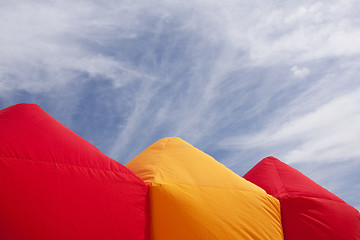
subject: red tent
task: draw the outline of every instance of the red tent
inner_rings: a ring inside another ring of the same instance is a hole
[[[337,240],[342,239],[347,240],[360,239],[360,216],[358,211],[354,208],[346,203],[341,199],[314,182],[310,179],[298,171],[273,157],[269,157],[264,159],[260,162],[245,175],[244,178],[264,189],[269,194],[280,200],[281,211],[284,236],[286,240],[317,240],[321,239],[332,240]]]
[[[47,114],[39,106],[32,104],[19,104],[0,111],[0,240],[29,239],[43,240],[56,239],[88,239],[116,239],[141,240],[146,239],[147,199],[147,186],[135,175],[129,170],[120,164],[104,155],[96,148]]]

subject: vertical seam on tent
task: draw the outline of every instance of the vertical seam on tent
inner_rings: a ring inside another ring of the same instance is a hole
[[[287,191],[286,190],[282,179],[279,173],[277,166],[276,167],[275,162],[272,158],[272,162],[278,175],[279,179],[281,183],[281,187],[284,192],[284,194],[288,195],[287,194]],[[281,195],[280,193],[279,195]]]
[[[156,180],[157,175],[159,171],[159,166],[160,166],[159,162],[161,161],[163,157],[162,156],[164,155],[165,151],[161,151],[161,156],[160,154],[159,159],[157,163],[157,164],[153,178],[153,182],[159,182],[157,178]],[[167,146],[169,139],[170,138],[166,138],[166,141],[164,141],[164,148],[163,146],[164,150]]]
[[[280,209],[279,207],[280,213],[280,223],[282,234],[283,239],[286,239],[285,235],[286,233],[283,220],[283,214],[280,196],[280,193],[278,197],[273,196],[279,201],[279,203]],[[272,158],[272,163],[275,168],[277,173],[279,177],[280,183],[281,181],[281,186],[284,192],[284,194],[288,195],[286,190],[284,186],[284,184],[277,167],[276,168],[275,162]]]

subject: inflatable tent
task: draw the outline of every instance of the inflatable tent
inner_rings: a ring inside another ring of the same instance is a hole
[[[126,166],[138,175],[149,186],[150,208],[150,232],[152,240],[183,240],[194,239],[199,240],[222,239],[226,240],[267,239],[272,240],[283,239],[280,215],[280,208],[278,200],[269,195],[262,189],[242,178],[208,155],[192,146],[179,138],[165,138],[155,143],[129,162]]]
[[[87,239],[155,240],[222,239],[276,240],[323,239],[331,240],[340,239],[349,240],[360,239],[360,216],[358,211],[296,170],[272,157],[262,160],[242,178],[208,155],[178,138],[165,138],[153,144],[131,161],[125,167],[101,153],[99,150],[51,117],[35,104],[19,104],[0,111],[0,240]]]
[[[269,157],[264,159],[260,162],[247,173],[243,177],[252,182],[265,190],[280,201],[281,207],[281,213],[285,240],[316,240],[320,239],[333,240],[351,240],[360,239],[360,216],[358,211],[354,208],[346,203],[341,199],[314,182],[295,169],[287,165],[274,157]]]
[[[147,186],[134,174],[122,165],[102,154],[99,150],[51,117],[35,104],[19,104],[0,111],[0,240],[35,240],[64,239],[68,240],[77,239],[103,239],[142,240],[147,239]]]

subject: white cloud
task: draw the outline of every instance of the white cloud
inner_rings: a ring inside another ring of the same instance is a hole
[[[304,115],[287,122],[283,122],[276,126],[270,126],[250,136],[244,136],[237,138],[228,139],[224,144],[242,148],[268,148],[278,149],[281,158],[287,162],[310,161],[318,160],[321,161],[339,161],[353,159],[360,156],[360,149],[357,144],[360,140],[360,89],[353,92],[337,98],[327,103],[315,110]]]
[[[92,47],[98,45],[103,48],[103,44],[115,42],[120,39],[130,39],[135,37],[137,32],[142,30],[141,19],[136,17],[136,12],[125,5],[119,5],[111,1],[103,5],[99,5],[95,2],[89,1],[53,1],[49,2],[45,1],[28,2],[24,1],[13,3],[2,4],[0,11],[0,72],[1,86],[0,91],[26,90],[32,93],[47,92],[52,89],[63,87],[75,80],[79,82],[79,75],[87,74],[91,77],[98,77],[107,78],[113,81],[116,87],[120,87],[125,83],[138,78],[154,78],[133,67],[126,59],[117,59],[104,53],[98,49]]]
[[[300,78],[304,78],[306,77],[310,74],[310,70],[308,68],[304,67],[293,66],[291,69],[292,74],[293,72],[294,77],[298,78],[302,79]]]
[[[350,57],[358,55],[360,51],[358,42],[360,35],[356,1],[305,2],[301,4],[289,2],[285,4],[240,1],[197,1],[191,4],[175,1],[160,4],[148,1],[133,2],[127,1],[109,1],[101,5],[93,1],[38,1],[30,3],[25,1],[3,4],[0,14],[0,65],[0,78],[5,86],[1,90],[22,89],[33,91],[40,91],[65,85],[77,77],[78,72],[88,73],[90,76],[99,75],[113,80],[118,88],[126,82],[139,78],[157,79],[154,75],[143,71],[141,67],[123,59],[112,57],[91,47],[96,45],[103,46],[124,39],[135,39],[144,32],[152,32],[163,33],[165,24],[174,23],[173,31],[180,31],[191,36],[198,35],[204,47],[197,54],[201,65],[203,49],[214,51],[214,47],[221,47],[221,53],[217,54],[218,61],[214,62],[216,71],[212,71],[210,78],[216,78],[217,83],[221,82],[227,73],[245,66],[265,66],[277,64],[283,64],[292,66],[309,61],[333,57]],[[309,74],[305,67],[292,70],[295,76],[301,78]],[[46,81],[41,82],[37,80],[44,72],[50,75]],[[152,27],[148,23],[155,20],[160,22]],[[11,83],[11,79],[16,79],[17,84]],[[45,88],[35,86],[46,84]],[[28,75],[30,80],[22,80]],[[149,53],[143,52],[145,58]]]
[[[228,20],[223,34],[235,48],[248,49],[250,61],[249,64],[254,65],[296,64],[302,63],[307,61],[320,60],[325,58],[338,57],[345,57],[356,56],[360,54],[360,47],[357,43],[360,38],[359,18],[356,13],[359,9],[357,1],[350,1],[304,2],[296,4],[292,2],[285,3],[281,5],[264,4],[261,2],[253,2],[250,10],[245,7],[239,5],[231,6],[224,4],[224,19]],[[242,20],[237,18],[242,15]],[[243,12],[239,9],[243,7]]]

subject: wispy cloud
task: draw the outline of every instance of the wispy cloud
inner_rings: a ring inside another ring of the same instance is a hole
[[[358,10],[358,6],[355,1],[331,1],[329,2],[310,2],[303,4],[298,4],[288,3],[281,7],[269,8],[265,8],[263,14],[264,14],[251,30],[250,35],[252,41],[250,41],[250,57],[256,64],[277,64],[282,62],[299,63],[306,61],[320,60],[325,58],[338,57],[355,56],[359,54],[360,48],[353,44],[360,36],[360,32],[358,28],[358,17],[355,15]]]
[[[1,55],[0,60],[1,65],[0,74],[2,81],[1,91],[22,90],[33,92],[41,92],[67,85],[81,74],[89,74],[91,78],[98,76],[113,80],[117,87],[136,78],[152,78],[139,69],[135,69],[127,58],[116,57],[118,49],[111,49],[112,52],[107,52],[113,43],[122,40],[130,40],[136,36],[137,32],[131,29],[135,29],[139,22],[128,7],[124,7],[110,2],[102,6],[94,2],[84,2],[54,1],[50,2],[40,1],[29,3],[25,1],[19,1],[14,4],[7,4],[1,9],[0,42]],[[118,7],[113,9],[113,5]]]
[[[323,160],[324,161],[343,161],[360,157],[360,152],[357,146],[360,132],[360,88],[355,91],[336,98],[329,102],[310,112],[289,121],[279,122],[275,125],[269,126],[256,133],[227,140],[224,145],[243,148],[275,148],[279,149],[280,156],[288,162],[307,161]]]

